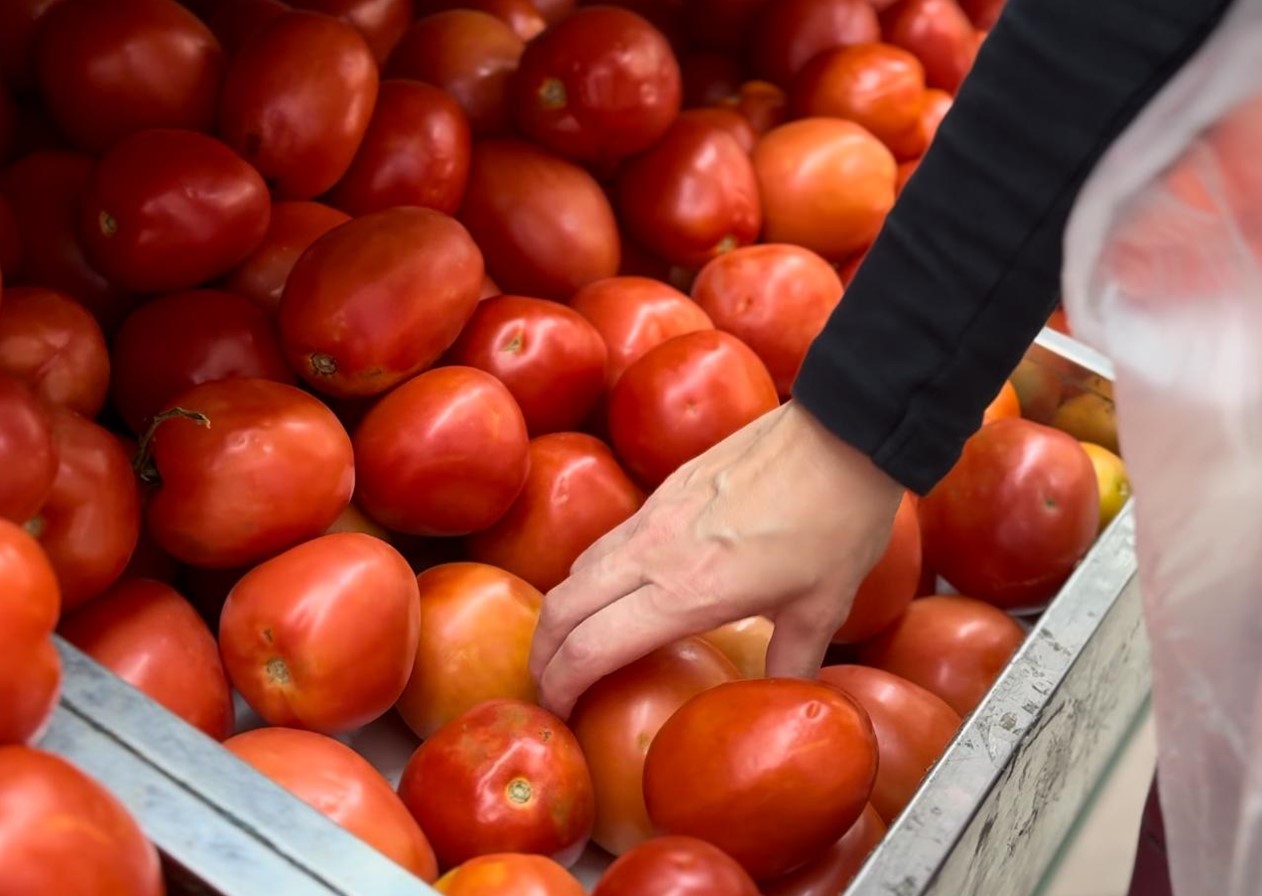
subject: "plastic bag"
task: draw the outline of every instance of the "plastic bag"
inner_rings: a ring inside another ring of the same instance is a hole
[[[1152,647],[1160,790],[1175,893],[1179,896],[1256,896],[1262,892],[1262,0],[1238,0],[1216,32],[1109,150],[1079,195],[1066,236],[1064,298],[1073,331],[1112,358],[1121,444],[1134,485],[1138,551],[1145,620]]]

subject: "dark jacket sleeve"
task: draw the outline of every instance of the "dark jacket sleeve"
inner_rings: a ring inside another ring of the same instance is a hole
[[[950,469],[986,407],[1046,321],[1058,298],[1063,234],[1075,196],[1099,157],[1153,95],[1176,73],[1215,27],[1231,0],[1010,0],[937,136],[823,333],[812,346],[794,387],[794,397],[834,433],[867,454],[896,480],[923,494]]]

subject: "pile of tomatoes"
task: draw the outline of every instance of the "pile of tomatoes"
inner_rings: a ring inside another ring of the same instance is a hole
[[[799,896],[841,891],[1025,637],[1009,612],[1050,601],[1126,495],[1107,382],[1078,382],[1054,361],[1022,363],[953,471],[930,496],[903,500],[888,550],[866,579],[818,682],[765,678],[770,621],[753,617],[664,647],[595,684],[565,721],[540,708],[525,664],[542,600],[589,544],[629,517],[674,469],[787,399],[796,371],[943,118],[1003,0],[638,0],[600,5],[550,0],[6,0],[0,11],[0,745],[0,889],[12,893],[157,894],[164,888],[154,848],[104,786],[36,747],[59,691],[54,632],[444,893],[556,896],[583,892],[567,869],[591,843],[617,857],[595,892]],[[421,739],[396,788],[351,747],[356,731],[393,712]],[[266,725],[237,732],[233,691]]]

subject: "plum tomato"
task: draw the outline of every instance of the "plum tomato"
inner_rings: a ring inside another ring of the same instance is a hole
[[[620,856],[606,869],[592,892],[592,896],[639,896],[650,893],[656,896],[710,896],[721,893],[725,896],[760,896],[760,890],[743,867],[720,849],[703,840],[684,836],[663,836],[646,840]]]
[[[10,287],[5,292],[0,308],[0,371],[21,380],[42,402],[71,410],[90,418],[95,417],[102,408],[110,377],[110,361],[105,339],[100,327],[87,309],[62,293],[38,287]]]
[[[0,468],[6,472],[0,479],[0,518],[21,524],[37,513],[50,493],[58,465],[49,415],[43,404],[27,386],[11,375],[0,373]]]
[[[334,228],[350,220],[350,216],[338,209],[313,201],[280,201],[273,204],[267,231],[260,245],[223,279],[223,287],[248,299],[273,316],[278,309],[288,277],[300,256],[319,238]]]

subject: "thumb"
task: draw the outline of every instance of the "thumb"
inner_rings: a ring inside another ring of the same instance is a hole
[[[773,633],[768,646],[766,660],[766,677],[817,678],[832,637],[840,625],[838,609],[850,603],[838,601],[835,593],[827,594],[816,591],[783,608],[775,617]]]

